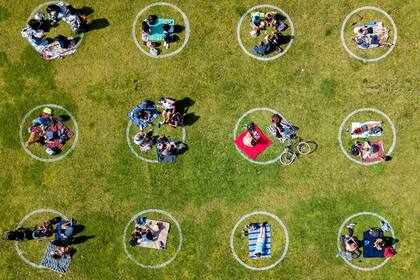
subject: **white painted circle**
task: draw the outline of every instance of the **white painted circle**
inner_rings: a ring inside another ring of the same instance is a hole
[[[185,13],[179,8],[175,5],[170,3],[164,2],[157,2],[149,5],[142,9],[136,16],[134,21],[132,25],[132,36],[136,45],[138,49],[146,55],[153,58],[164,58],[172,56],[179,53],[184,49],[188,42],[190,35],[190,26],[189,21]],[[137,23],[142,15],[149,9],[156,6],[165,6],[170,7],[174,9],[182,15],[184,27],[185,27],[185,37],[182,45],[173,52],[167,54],[154,56],[147,51],[143,49],[137,38],[136,29]]]
[[[244,53],[251,57],[261,61],[271,61],[276,59],[280,57],[286,53],[291,46],[294,40],[294,38],[295,32],[293,23],[289,15],[281,9],[273,5],[268,5],[264,4],[262,5],[258,5],[253,7],[249,9],[243,14],[238,23],[237,28],[237,40],[240,46]],[[263,8],[267,8],[279,11],[283,15],[285,16],[288,22],[288,24],[291,29],[291,39],[286,48],[280,53],[274,56],[270,57],[263,57],[257,56],[250,52],[243,44],[240,33],[242,24],[245,19],[248,15],[250,13],[255,10],[260,9],[265,9]]]
[[[262,271],[271,269],[278,265],[285,257],[288,250],[289,240],[288,232],[286,227],[284,223],[275,215],[269,212],[263,211],[256,211],[245,215],[239,219],[232,230],[230,238],[230,245],[231,251],[235,259],[243,266],[251,270],[258,271]],[[281,226],[285,234],[285,247],[282,254],[279,259],[272,264],[264,267],[256,267],[249,265],[242,261],[236,253],[234,246],[234,236],[237,229],[240,224],[246,219],[250,217],[256,215],[263,215],[268,216],[272,218],[278,222]]]
[[[356,217],[360,216],[367,215],[373,216],[389,224],[391,233],[393,239],[396,239],[396,237],[393,229],[390,223],[384,218],[378,214],[373,212],[360,212],[355,214],[354,214],[347,218],[341,225],[337,235],[337,247],[339,252],[342,252],[341,245],[341,238],[342,232],[344,228],[350,221]],[[363,271],[372,271],[380,268],[384,266],[389,260],[389,258],[385,258],[385,260],[380,264],[376,266],[372,267],[362,267],[355,265],[348,260],[344,258],[342,258],[348,265],[355,269]],[[392,246],[395,248],[395,245]]]
[[[63,1],[48,1],[50,2],[46,2],[39,5],[34,9],[29,17],[28,16],[27,22],[34,17],[37,12],[42,8],[49,5],[58,3]],[[84,33],[79,34],[81,35],[77,34],[80,36],[80,39],[75,46],[75,48],[78,48],[80,45],[84,37]],[[70,5],[68,3],[64,2],[66,5]]]
[[[43,213],[51,213],[57,215],[66,220],[68,220],[66,216],[60,212],[52,209],[36,209],[28,214],[17,224],[16,229],[16,230],[23,226],[24,223],[32,216],[36,214]],[[24,254],[19,247],[19,241],[15,241],[15,248],[18,255],[25,263],[35,268],[44,268],[44,266],[37,264],[36,264],[32,262],[24,256]]]
[[[126,131],[126,137],[128,145],[133,155],[142,160],[149,163],[159,163],[159,161],[157,160],[153,160],[142,157],[136,150],[133,146],[131,142],[130,131],[130,129],[132,125],[133,124],[131,120],[129,120],[128,125]],[[186,129],[184,125],[182,128],[182,142],[185,143],[186,139]]]
[[[78,125],[76,120],[70,112],[62,106],[54,104],[43,104],[38,106],[37,106],[30,111],[26,114],[21,122],[19,130],[20,142],[22,147],[24,148],[25,152],[33,158],[40,161],[47,162],[55,162],[60,160],[64,158],[72,152],[75,148],[77,144],[78,140],[79,133],[78,132]],[[38,110],[44,107],[49,107],[62,110],[68,115],[69,115],[74,125],[74,140],[72,145],[70,149],[67,150],[64,154],[54,158],[48,159],[42,158],[34,154],[25,146],[23,132],[22,134],[23,127],[28,117],[33,114],[34,111]]]
[[[239,127],[243,119],[248,115],[254,112],[259,111],[268,111],[274,114],[280,115],[286,122],[286,118],[281,114],[275,110],[270,108],[258,107],[259,108],[254,108],[246,112],[240,117],[235,126],[233,133],[233,138],[234,142],[236,140]],[[282,150],[279,155],[279,156],[274,159],[266,161],[257,161],[250,158],[246,155],[234,144],[234,145],[242,157],[248,161],[255,164],[266,165],[275,163],[280,160],[282,152]]]
[[[396,43],[397,43],[397,37],[398,33],[396,25],[394,21],[390,15],[388,13],[381,9],[373,6],[363,6],[365,7],[361,7],[354,10],[348,14],[343,22],[340,33],[341,41],[344,48],[350,56],[356,59],[360,60],[364,62],[375,62],[385,58],[386,57],[391,53],[394,48]],[[356,55],[348,48],[345,41],[344,30],[348,20],[355,14],[364,10],[373,10],[381,13],[386,16],[391,23],[393,29],[394,35],[392,46],[388,48],[387,52],[381,56],[376,58],[367,59]]]
[[[157,269],[165,267],[175,260],[176,257],[180,251],[182,247],[183,239],[183,237],[180,224],[178,222],[171,214],[163,210],[157,209],[147,209],[149,210],[144,210],[134,215],[130,220],[125,227],[123,235],[123,244],[124,250],[126,254],[129,258],[131,260],[139,266],[144,268],[151,269]],[[134,258],[129,252],[127,248],[126,241],[126,237],[128,229],[129,226],[134,222],[136,218],[148,213],[157,213],[162,214],[166,216],[172,220],[175,224],[177,228],[179,236],[179,244],[175,253],[170,259],[163,263],[155,265],[146,265],[141,263]]]
[[[338,140],[341,151],[344,153],[347,158],[356,163],[359,164],[367,166],[374,165],[380,163],[381,163],[381,161],[369,162],[364,162],[357,160],[351,156],[345,148],[342,142],[342,132],[347,121],[354,115],[361,112],[372,112],[377,113],[381,115],[387,120],[390,125],[392,129],[393,135],[393,140],[391,146],[388,151],[384,155],[390,156],[392,153],[395,147],[396,143],[396,130],[395,126],[389,116],[387,115],[383,112],[377,109],[371,108],[363,108],[354,111],[349,114],[340,125],[338,133]]]

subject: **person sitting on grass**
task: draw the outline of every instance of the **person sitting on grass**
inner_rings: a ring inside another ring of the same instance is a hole
[[[372,154],[376,153],[379,149],[378,145],[373,145],[368,141],[361,142],[357,141],[351,148],[350,151],[353,156],[357,156],[361,158],[362,161],[366,161],[370,158]],[[385,161],[385,157],[381,156],[380,161]]]
[[[141,131],[135,135],[133,139],[134,143],[140,148],[141,152],[146,152],[150,150],[154,144],[155,141],[153,135],[153,130],[148,130],[150,131],[144,132]]]
[[[177,146],[175,142],[174,141],[170,141],[166,136],[160,136],[157,140],[157,146],[156,146],[158,153],[164,156],[169,155],[175,155],[177,151]]]
[[[174,115],[176,111],[176,109],[175,104],[176,100],[172,98],[165,97],[161,97],[158,102],[157,106],[161,108],[162,110],[162,120],[158,125],[158,129],[161,125],[166,124],[167,124],[173,113]]]
[[[71,253],[73,250],[74,249],[70,246],[60,246],[59,248],[53,251],[51,251],[51,255],[53,259],[58,261],[59,260],[65,255],[71,254]]]
[[[356,238],[358,237],[353,236],[355,224],[349,224],[348,226],[347,224],[348,234],[342,237],[343,243],[344,251],[339,252],[336,257],[342,257],[348,260],[352,260],[359,257],[361,254],[359,247],[361,246],[361,242]]]
[[[59,2],[57,3],[48,5],[46,9],[49,19],[54,24],[63,19],[67,16],[69,15],[69,10],[67,6],[64,2]]]
[[[163,31],[164,41],[164,47],[167,49],[169,49],[171,43],[174,35],[174,25],[164,24],[162,27]]]
[[[47,38],[46,37],[43,25],[44,25],[42,20],[32,19],[30,20],[29,20],[26,27],[22,29],[21,33],[22,37],[26,38],[35,49],[36,51],[40,53],[47,47],[49,43]]]
[[[170,116],[168,123],[171,127],[176,128],[183,125],[183,119],[180,113],[178,112],[176,112]]]
[[[260,134],[258,132],[255,128],[255,124],[253,123],[249,123],[251,124],[246,125],[247,131],[247,133],[243,139],[243,144],[246,146],[250,147],[254,147],[258,142],[260,138]]]
[[[261,258],[266,244],[266,231],[265,224],[267,223],[263,223],[262,227],[261,227],[259,235],[257,241],[256,246],[253,253],[257,258]]]
[[[283,35],[278,31],[275,32],[275,33],[271,35],[267,35],[264,39],[265,39],[266,43],[268,43],[270,47],[270,51],[275,51],[279,53],[280,53],[284,50],[279,46],[282,44]]]
[[[256,38],[260,34],[260,30],[262,30],[266,29],[267,25],[267,22],[265,22],[264,17],[264,13],[258,12],[254,12],[256,13],[253,13],[251,18],[250,23],[252,29],[251,34],[250,32],[252,38]]]

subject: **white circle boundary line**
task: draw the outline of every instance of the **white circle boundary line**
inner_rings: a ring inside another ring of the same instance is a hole
[[[392,129],[393,135],[393,141],[386,155],[390,156],[392,153],[396,145],[396,129],[394,124],[388,115],[387,115],[383,112],[377,109],[371,108],[362,108],[352,112],[344,119],[339,128],[338,135],[338,140],[341,151],[344,153],[347,158],[356,163],[361,165],[368,166],[374,165],[377,164],[382,163],[382,161],[368,162],[364,162],[354,159],[346,150],[342,142],[342,133],[345,125],[350,118],[356,114],[362,112],[372,112],[377,113],[381,115],[387,120],[390,125]]]
[[[126,137],[128,145],[132,153],[133,154],[138,158],[148,163],[159,163],[159,161],[158,160],[154,160],[148,159],[143,157],[136,151],[131,142],[130,133],[130,129],[133,124],[133,123],[130,119],[126,130]],[[185,143],[186,139],[186,129],[184,125],[182,128],[182,142]]]
[[[181,227],[178,221],[169,213],[163,210],[157,209],[147,209],[149,210],[144,210],[134,215],[127,224],[124,229],[123,238],[123,244],[124,250],[129,259],[133,261],[136,264],[141,267],[149,269],[159,269],[165,267],[174,261],[180,251],[182,247],[183,241],[183,237]],[[177,228],[179,236],[179,244],[175,253],[170,259],[163,263],[156,265],[145,265],[136,260],[128,251],[126,243],[126,237],[128,229],[128,228],[132,222],[134,222],[136,218],[147,213],[159,213],[164,215],[171,219],[175,224]]]
[[[237,40],[240,46],[244,53],[253,58],[262,61],[271,61],[276,59],[279,58],[285,54],[291,46],[294,40],[295,32],[294,26],[292,20],[288,14],[284,11],[276,6],[272,5],[262,4],[264,5],[258,5],[253,7],[249,9],[243,14],[238,23],[237,28]],[[291,30],[291,39],[286,48],[280,53],[274,56],[270,57],[260,57],[255,55],[248,51],[246,47],[243,44],[240,33],[242,24],[244,20],[248,14],[255,10],[259,9],[261,8],[268,8],[276,10],[280,12],[287,18],[289,26],[290,26]]]
[[[39,5],[34,9],[29,17],[28,16],[27,22],[34,17],[37,12],[42,8],[49,5],[58,3],[63,1],[47,1],[49,2],[45,2]],[[80,35],[80,39],[77,43],[75,47],[76,48],[78,48],[80,45],[84,37],[84,33],[81,33]],[[65,1],[64,3],[68,5],[67,1],[66,3]]]
[[[149,5],[142,9],[136,16],[134,21],[132,25],[132,35],[135,44],[140,51],[146,55],[152,58],[166,58],[175,55],[179,53],[184,49],[187,44],[189,40],[190,32],[191,34],[189,21],[187,16],[180,8],[173,4],[165,2],[157,2]],[[174,9],[181,14],[185,28],[185,37],[182,45],[174,51],[170,53],[162,55],[153,56],[142,47],[137,38],[136,31],[137,23],[140,17],[149,9],[156,6],[166,6],[170,7]]]
[[[17,224],[16,229],[16,230],[22,226],[30,217],[36,214],[43,213],[52,213],[58,215],[66,220],[68,220],[66,216],[60,212],[52,209],[44,208],[40,208],[42,209],[37,209],[33,211],[28,214]],[[18,255],[25,263],[35,268],[41,268],[39,269],[45,268],[44,266],[36,264],[32,262],[24,256],[24,254],[19,247],[19,241],[15,241],[15,248]]]
[[[341,28],[340,35],[341,41],[344,48],[350,56],[356,59],[363,61],[364,63],[369,62],[375,62],[385,58],[386,57],[391,53],[395,46],[397,42],[397,37],[398,33],[396,25],[394,21],[390,15],[382,9],[372,6],[366,6],[355,9],[348,14],[344,20]],[[345,41],[344,32],[345,27],[347,23],[351,16],[358,12],[362,11],[364,10],[373,10],[381,13],[390,20],[393,30],[394,34],[393,45],[388,49],[386,53],[379,57],[367,59],[356,55],[349,49]]]
[[[393,239],[396,239],[395,233],[391,225],[388,220],[376,213],[372,212],[364,211],[366,212],[362,212],[356,213],[347,218],[341,225],[337,235],[337,247],[339,252],[342,252],[341,245],[341,238],[342,232],[347,223],[356,217],[366,215],[373,216],[389,224],[391,229],[390,228],[391,234]],[[342,258],[349,266],[355,269],[363,271],[372,271],[380,268],[384,266],[389,260],[389,258],[387,258],[380,264],[376,266],[372,267],[362,267],[355,265],[348,260],[344,258]],[[395,248],[395,245],[392,246]]]
[[[35,107],[27,113],[26,114],[21,122],[19,130],[19,134],[21,146],[22,146],[26,153],[36,160],[44,162],[55,162],[63,159],[69,155],[75,148],[78,142],[79,133],[78,129],[78,125],[76,120],[72,114],[66,109],[62,106],[55,104],[43,104]],[[28,117],[34,112],[43,107],[51,107],[57,109],[63,110],[66,114],[68,114],[73,122],[75,130],[73,143],[70,149],[65,152],[64,154],[54,158],[48,159],[40,157],[34,154],[25,146],[24,141],[23,132],[22,134],[23,127]]]
[[[235,259],[243,266],[251,270],[258,271],[264,271],[273,268],[283,261],[287,253],[289,244],[289,237],[287,229],[285,225],[281,220],[281,219],[274,214],[269,212],[263,211],[255,211],[242,216],[237,222],[232,230],[230,237],[230,245],[231,251]],[[256,267],[249,265],[242,261],[236,253],[234,246],[234,236],[237,229],[240,224],[246,219],[256,215],[263,215],[268,216],[272,218],[278,222],[281,226],[285,234],[285,247],[282,254],[279,259],[272,264],[264,267]]]
[[[249,110],[242,115],[237,122],[234,129],[233,134],[233,138],[234,142],[236,140],[238,131],[240,124],[245,117],[250,114],[257,111],[268,111],[274,114],[279,114],[282,118],[282,119],[286,120],[286,119],[282,114],[275,110],[270,108],[264,107],[258,107]],[[273,164],[280,160],[281,156],[281,151],[279,155],[279,156],[274,159],[266,161],[259,161],[253,160],[251,159],[247,156],[234,144],[235,147],[242,157],[251,163],[263,165]]]

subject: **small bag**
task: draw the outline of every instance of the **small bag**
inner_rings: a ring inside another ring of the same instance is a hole
[[[391,246],[390,247],[386,247],[384,250],[384,257],[386,258],[390,258],[396,255],[396,253],[395,249]]]
[[[151,48],[150,51],[151,55],[154,56],[158,56],[158,50],[155,48]]]

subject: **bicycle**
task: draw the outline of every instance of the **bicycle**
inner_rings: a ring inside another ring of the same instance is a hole
[[[289,138],[287,138],[284,142],[285,146],[283,150],[280,155],[280,162],[284,165],[289,165],[296,159],[298,155],[306,155],[310,153],[311,152],[311,148],[309,144],[302,139],[294,135]]]

